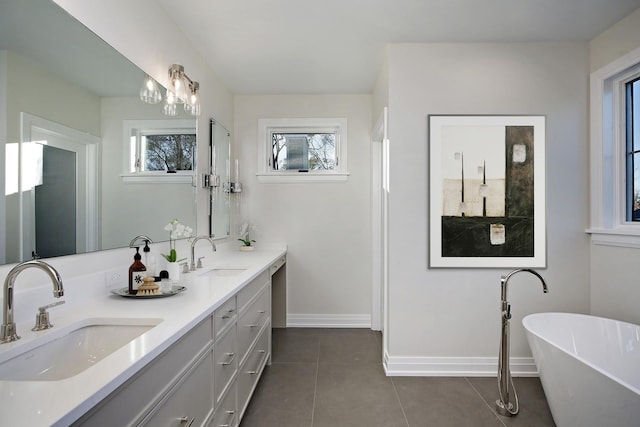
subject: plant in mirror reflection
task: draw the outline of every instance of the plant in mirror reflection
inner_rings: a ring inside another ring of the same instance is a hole
[[[170,249],[169,254],[160,254],[169,262],[177,262],[185,260],[187,258],[177,259],[177,253],[175,247],[176,239],[183,237],[190,238],[193,232],[191,228],[180,223],[178,218],[174,218],[166,225],[163,229],[169,232],[169,243]]]

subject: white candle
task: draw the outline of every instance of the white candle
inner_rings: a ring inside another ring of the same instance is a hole
[[[238,183],[239,183],[239,164],[238,159],[235,159],[235,182]]]
[[[214,145],[212,148],[212,174],[215,175],[216,175],[217,170],[216,157],[216,148]]]

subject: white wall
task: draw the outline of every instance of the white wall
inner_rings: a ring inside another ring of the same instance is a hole
[[[391,161],[389,222],[389,366],[392,371],[422,371],[459,373],[483,358],[497,358],[499,331],[500,276],[507,273],[508,269],[428,269],[428,159],[427,114],[546,114],[546,189],[548,269],[540,271],[549,282],[550,294],[543,294],[540,283],[531,275],[517,275],[511,280],[508,297],[512,304],[512,356],[529,358],[530,352],[520,320],[531,312],[550,311],[589,312],[589,243],[584,231],[587,220],[587,157],[588,153],[587,120],[588,46],[584,44],[396,44],[388,47],[390,157]],[[448,368],[444,365],[458,357],[467,358],[467,367]]]
[[[240,164],[240,179],[244,186],[241,202],[241,218],[255,222],[257,246],[285,242],[288,246],[287,264],[288,322],[300,322],[310,326],[330,322],[345,324],[352,321],[368,321],[371,311],[371,184],[370,167],[371,95],[321,96],[261,96],[239,95],[235,99],[235,152]],[[262,184],[257,181],[257,156],[258,118],[346,117],[348,121],[348,169],[350,174],[347,182],[323,183]],[[232,234],[237,235],[237,230],[232,230]]]
[[[636,248],[626,248],[607,246],[593,245],[591,249],[591,308],[592,314],[640,324],[640,311],[638,303],[640,299],[640,250]],[[592,71],[597,69],[640,47],[640,8],[591,41],[590,48]]]

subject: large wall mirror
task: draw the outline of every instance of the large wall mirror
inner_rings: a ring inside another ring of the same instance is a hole
[[[0,2],[0,187],[0,264],[12,263],[31,258],[33,251],[44,258],[127,246],[134,235],[144,234],[159,242],[169,239],[164,227],[173,217],[196,229],[195,187],[192,178],[195,168],[195,147],[191,166],[193,171],[180,174],[159,172],[156,177],[139,179],[127,169],[133,155],[134,137],[151,128],[174,128],[180,132],[196,134],[196,119],[183,113],[176,117],[163,116],[161,104],[151,105],[140,102],[139,91],[145,74],[134,65],[50,0]]]

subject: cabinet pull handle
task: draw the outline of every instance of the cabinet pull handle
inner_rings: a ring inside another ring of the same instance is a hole
[[[248,326],[246,327],[253,328],[260,326],[259,322],[261,318],[265,316],[266,311],[262,310],[258,311],[259,315],[258,316],[255,320],[253,324],[246,325]]]
[[[225,314],[220,317],[223,319],[228,319],[232,316],[235,311],[236,310],[232,308],[232,309],[227,310]]]
[[[186,417],[181,417],[179,418],[180,424],[180,426],[189,427],[194,423],[195,419],[195,417],[190,417],[184,416]]]
[[[234,352],[230,353],[226,353],[226,354],[228,357],[228,359],[224,362],[221,363],[221,365],[226,366],[231,364],[235,358],[236,357],[236,353]]]
[[[262,363],[262,357],[260,357],[258,361],[257,367],[253,370],[247,371],[246,372],[251,375],[255,375],[258,371],[258,369]],[[262,354],[266,353],[266,350],[259,350],[258,353]]]
[[[219,424],[219,427],[230,427],[232,426],[235,419],[235,411],[226,411],[226,413],[230,416],[224,424]]]

